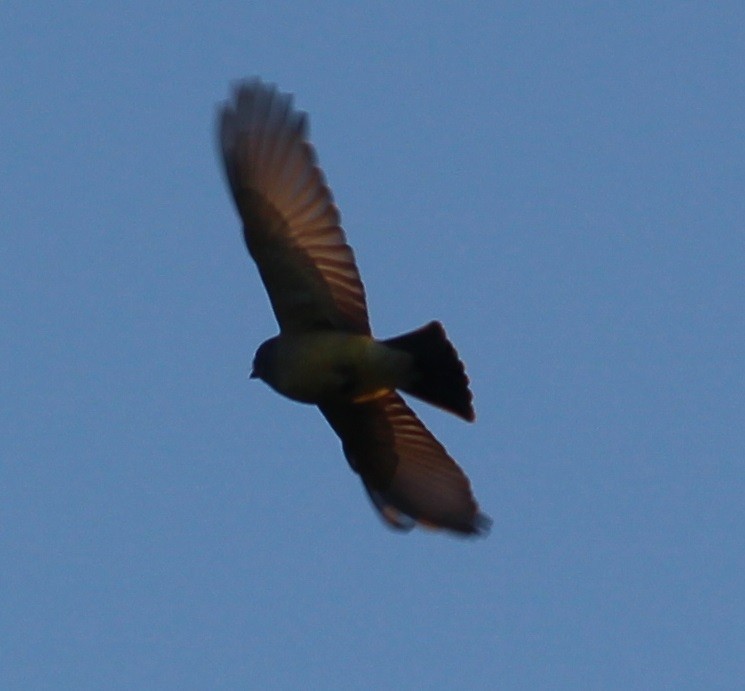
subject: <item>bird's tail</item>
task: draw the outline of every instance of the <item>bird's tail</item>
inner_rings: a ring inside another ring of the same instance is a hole
[[[400,387],[403,391],[470,421],[474,420],[475,416],[472,404],[472,396],[463,363],[459,359],[455,349],[446,336],[443,326],[436,320],[425,326],[406,334],[383,341],[385,345],[408,354],[414,359],[409,380]]]

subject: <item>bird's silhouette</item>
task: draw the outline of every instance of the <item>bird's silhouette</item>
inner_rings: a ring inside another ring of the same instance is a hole
[[[371,334],[364,291],[352,253],[341,227],[339,213],[308,138],[306,114],[294,110],[291,97],[256,78],[236,85],[232,99],[221,106],[218,121],[219,145],[229,186],[241,219],[246,246],[256,262],[279,325],[280,333],[262,344],[256,353],[252,374],[291,399],[316,405],[341,440],[345,456],[385,521],[394,528],[408,529],[417,524],[467,534],[485,533],[490,523],[474,499],[467,476],[396,392],[401,390],[471,421],[474,417],[471,394],[463,365],[438,321],[393,339],[375,340]]]

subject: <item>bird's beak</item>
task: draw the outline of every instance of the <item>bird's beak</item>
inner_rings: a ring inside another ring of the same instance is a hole
[[[258,378],[258,376],[254,368],[253,370],[253,367],[249,375],[249,378],[254,379],[254,378]]]

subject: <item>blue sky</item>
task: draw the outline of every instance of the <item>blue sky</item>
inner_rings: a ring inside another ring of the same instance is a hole
[[[745,445],[744,420],[745,266],[745,11],[739,3],[217,3],[6,3],[0,9],[1,239],[0,419],[2,594],[0,684],[3,688],[731,688],[745,676]],[[382,526],[319,412],[283,399],[248,377],[254,349],[277,329],[255,268],[247,256],[214,150],[213,115],[233,79],[257,74],[282,86],[311,117],[311,133],[365,281],[374,331],[383,338],[440,318],[468,367],[478,418],[473,426],[416,402],[414,408],[467,471],[494,526],[487,540],[466,540],[420,531],[401,536]]]

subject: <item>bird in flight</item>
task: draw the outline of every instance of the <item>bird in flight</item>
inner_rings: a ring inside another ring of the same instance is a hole
[[[257,349],[251,374],[290,399],[316,405],[341,440],[343,452],[383,519],[393,528],[407,530],[417,524],[464,534],[486,533],[491,520],[480,511],[465,474],[397,393],[398,389],[470,421],[475,418],[465,369],[439,321],[385,341],[372,338],[364,289],[336,207],[308,137],[307,115],[294,109],[291,96],[278,91],[276,87],[255,79],[236,84],[232,99],[221,105],[218,118],[218,139],[227,180],[242,223],[245,243],[263,279],[280,331]]]

